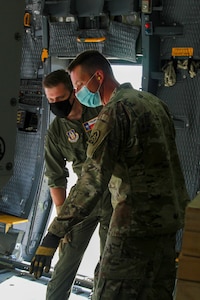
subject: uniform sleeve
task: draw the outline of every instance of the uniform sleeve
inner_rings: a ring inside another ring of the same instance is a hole
[[[116,112],[113,108],[101,114],[92,132],[89,142],[87,153],[87,158],[82,169],[82,174],[75,187],[71,189],[70,193],[62,208],[61,214],[53,220],[48,231],[60,237],[64,236],[66,232],[70,230],[72,226],[82,221],[86,217],[87,217],[96,205],[99,199],[102,197],[103,193],[107,188],[120,152],[120,148],[124,143],[123,139],[127,130],[126,126],[124,126],[126,122],[120,122],[116,117]]]
[[[45,158],[46,170],[45,174],[48,178],[48,183],[49,187],[57,187],[66,188],[67,181],[66,177],[70,176],[66,167],[66,160],[63,156],[61,152],[59,147],[59,143],[54,136],[51,131],[48,131],[46,136],[45,139]]]

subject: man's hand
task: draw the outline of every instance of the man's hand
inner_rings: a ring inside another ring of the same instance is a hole
[[[47,234],[44,238],[41,245],[38,248],[32,260],[31,265],[29,271],[31,275],[33,273],[35,278],[37,279],[42,276],[43,270],[47,273],[49,272],[51,266],[51,262],[54,254],[58,246],[60,241],[60,237],[56,237],[58,236],[48,233]]]

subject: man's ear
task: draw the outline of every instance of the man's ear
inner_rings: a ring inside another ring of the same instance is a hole
[[[102,82],[104,78],[104,72],[101,70],[97,70],[96,73],[96,77],[98,81]]]

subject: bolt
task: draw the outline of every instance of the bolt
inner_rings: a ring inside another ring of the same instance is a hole
[[[6,165],[6,169],[9,171],[13,168],[13,164],[10,162],[9,161]]]

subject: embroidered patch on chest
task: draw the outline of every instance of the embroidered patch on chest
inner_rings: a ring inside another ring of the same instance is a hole
[[[82,123],[83,126],[86,132],[88,132],[92,130],[97,120],[97,117],[96,117],[92,119],[87,121],[87,122]]]
[[[73,129],[70,129],[70,130],[66,132],[66,134],[68,137],[68,141],[72,143],[73,143],[77,142],[79,138],[79,134]]]

